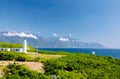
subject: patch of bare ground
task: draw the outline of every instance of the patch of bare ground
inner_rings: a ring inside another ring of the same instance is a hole
[[[19,64],[22,64],[29,68],[29,69],[34,70],[41,73],[44,73],[43,66],[43,64],[39,62],[26,62],[12,61],[0,61],[0,77],[1,77],[3,73],[3,69],[10,63],[14,63],[15,62]]]

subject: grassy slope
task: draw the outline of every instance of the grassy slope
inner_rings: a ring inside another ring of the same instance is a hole
[[[66,56],[64,55],[60,55],[48,54],[43,54],[34,52],[30,52],[26,54],[28,54],[28,56],[29,56],[33,58],[34,58],[38,57],[42,59],[42,58],[45,59],[55,58],[59,58],[63,56]]]

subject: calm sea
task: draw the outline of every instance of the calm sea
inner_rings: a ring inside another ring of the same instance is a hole
[[[120,60],[120,49],[90,49],[76,48],[39,48],[39,50],[43,50],[52,51],[64,51],[73,53],[76,52],[80,52],[88,54],[91,54],[93,51],[96,52],[96,55],[105,56],[111,56],[115,58],[119,58]]]

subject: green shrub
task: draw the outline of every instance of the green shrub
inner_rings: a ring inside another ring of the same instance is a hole
[[[64,57],[52,60],[47,60],[49,61],[44,62],[44,66],[45,74],[50,75],[58,75],[62,77],[62,79],[120,79],[120,73],[119,75],[120,69],[120,61],[119,59],[115,59],[111,57],[96,56],[92,55],[80,54],[70,54],[72,55],[64,56]],[[77,77],[78,74],[82,76]]]
[[[39,62],[41,58],[40,57],[36,57],[35,56],[34,61],[38,61]]]
[[[7,79],[4,77],[0,77],[0,79]]]
[[[20,65],[16,63],[12,64],[9,64],[4,70],[4,77],[7,79],[49,79],[49,77],[44,75],[45,74],[42,74],[32,70],[30,70],[23,65]]]
[[[9,52],[1,51],[0,54],[0,60],[10,60],[23,61],[30,61],[34,59],[30,57],[27,55],[28,54],[14,52]]]

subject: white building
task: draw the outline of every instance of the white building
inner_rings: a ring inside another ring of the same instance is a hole
[[[10,48],[0,48],[0,50],[5,51],[10,51]]]
[[[15,52],[20,52],[27,53],[27,43],[26,38],[23,42],[23,48],[12,48],[12,51]]]
[[[12,48],[12,51],[15,52],[23,52],[23,48]]]
[[[12,51],[15,52],[20,52],[27,53],[27,41],[25,39],[23,42],[23,47],[21,48],[12,48]],[[11,49],[9,48],[0,48],[0,50],[7,51],[11,51]]]

